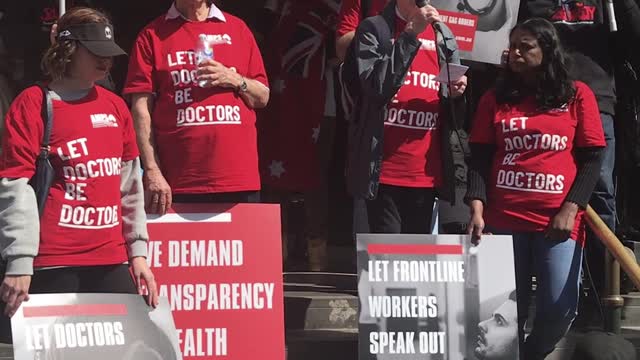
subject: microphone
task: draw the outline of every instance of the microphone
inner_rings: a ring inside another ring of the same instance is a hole
[[[428,1],[426,0],[415,0],[416,6],[419,8],[421,8],[427,5],[428,3]]]

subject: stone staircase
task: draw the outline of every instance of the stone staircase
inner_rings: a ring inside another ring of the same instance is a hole
[[[352,274],[310,273],[286,273],[284,277],[285,281],[285,306],[286,342],[288,350],[288,360],[324,360],[328,359],[339,360],[357,360],[357,331],[358,327],[357,310],[358,305],[356,276]],[[632,293],[625,296],[625,306],[623,310],[623,335],[634,344],[640,355],[640,293]],[[575,343],[587,329],[573,329],[558,345],[556,351],[547,357],[547,360],[565,360],[570,359]]]

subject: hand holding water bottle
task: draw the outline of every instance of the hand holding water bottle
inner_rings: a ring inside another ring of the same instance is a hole
[[[214,59],[214,51],[213,47],[214,43],[208,39],[206,35],[199,35],[198,47],[197,45],[196,55],[198,66],[197,74],[198,78],[198,83],[200,87],[215,87],[232,88],[236,89],[243,81],[243,77]]]
[[[201,87],[217,87],[237,89],[243,82],[243,77],[231,69],[225,66],[219,62],[212,59],[207,59],[198,64],[197,77]]]

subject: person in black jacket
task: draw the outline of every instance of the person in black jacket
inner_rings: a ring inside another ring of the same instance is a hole
[[[616,207],[614,182],[615,150],[614,122],[616,99],[616,92],[614,80],[614,65],[616,52],[612,50],[611,45],[613,38],[608,25],[610,20],[606,11],[603,0],[522,0],[519,15],[520,20],[536,17],[541,17],[553,22],[559,33],[563,45],[569,53],[569,69],[572,77],[587,84],[595,94],[597,99],[606,140],[607,146],[603,154],[603,163],[599,179],[591,199],[590,204],[612,231],[616,231]],[[626,45],[637,44],[640,40],[640,9],[634,0],[614,0],[615,12],[619,30],[617,35]],[[604,289],[604,246],[596,238],[588,240],[586,255],[596,289],[601,293]]]
[[[438,11],[429,5],[418,9],[414,0],[397,0],[389,3],[381,15],[366,19],[359,26],[343,66],[354,70],[354,80],[346,86],[358,88],[351,94],[358,94],[354,111],[350,114],[349,147],[347,161],[347,188],[356,199],[366,199],[370,231],[376,233],[430,233],[432,212],[437,187],[453,184],[452,163],[446,117],[441,111],[440,98],[445,91],[445,85],[434,80],[439,71],[440,61],[435,33],[430,25],[439,20]],[[451,82],[451,98],[458,98],[466,89],[466,76]],[[452,196],[442,189],[437,195],[450,201]],[[452,35],[448,44],[456,45]]]

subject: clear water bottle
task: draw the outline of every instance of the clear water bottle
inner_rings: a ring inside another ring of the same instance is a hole
[[[210,59],[214,59],[213,43],[209,40],[205,34],[200,34],[199,36],[198,43],[196,49],[196,59],[198,65],[205,60]],[[200,87],[204,87],[206,84],[205,80],[197,82]]]

